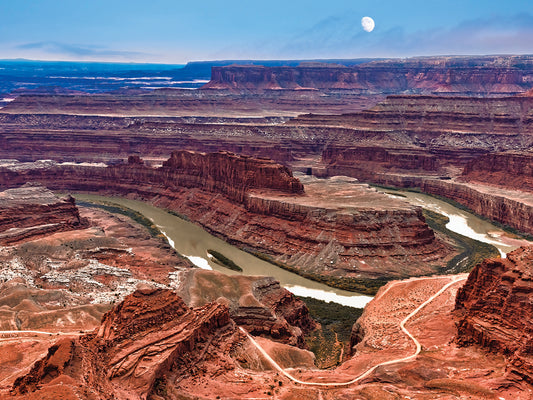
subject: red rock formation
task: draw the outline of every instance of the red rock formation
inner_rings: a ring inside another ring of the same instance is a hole
[[[114,399],[146,399],[156,394],[159,386],[166,384],[165,377],[187,375],[193,372],[187,368],[202,360],[210,345],[211,373],[216,373],[218,368],[232,368],[232,363],[225,353],[238,338],[238,334],[225,306],[213,302],[201,308],[189,309],[177,295],[167,290],[140,290],[127,297],[124,302],[104,315],[101,326],[97,332],[74,339],[62,339],[49,349],[47,356],[35,363],[30,372],[16,380],[12,390],[12,394],[23,394],[37,391],[45,396],[50,385],[59,380],[66,383],[63,391],[72,390],[85,398]]]
[[[404,188],[418,188],[425,193],[444,197],[457,202],[479,215],[529,234],[533,234],[533,201],[529,193],[515,190],[507,190],[498,186],[455,181],[447,177],[439,179],[417,175],[386,173],[373,173],[365,171],[367,176],[366,180],[383,185]],[[343,169],[347,174],[351,173],[352,169]]]
[[[169,160],[165,161],[161,170],[161,174],[174,178],[177,185],[188,187],[198,187],[213,192],[220,192],[237,201],[244,202],[246,193],[251,189],[271,189],[293,194],[302,194],[304,190],[303,186],[299,180],[293,177],[289,169],[268,159],[258,159],[244,156],[240,156],[227,152],[211,153],[207,154],[192,152],[180,151],[173,152]],[[186,181],[181,177],[187,176]]]
[[[507,368],[509,372],[517,374],[530,383],[533,383],[533,284],[532,278],[533,256],[533,247],[519,248],[508,255],[507,259],[488,259],[477,265],[470,274],[467,282],[457,294],[455,310],[459,316],[457,342],[463,345],[477,344],[490,351],[500,353],[508,357],[509,361]]]
[[[304,302],[298,299],[290,292],[280,286],[279,282],[273,278],[267,277],[262,278],[238,275],[229,276],[215,271],[200,270],[196,269],[183,274],[180,279],[180,285],[176,292],[191,306],[199,307],[214,301],[218,301],[227,304],[231,318],[238,324],[254,335],[262,335],[280,342],[300,347],[305,348],[304,335],[315,329],[317,325],[309,315],[309,311]]]
[[[68,197],[61,199],[57,197],[49,190],[41,186],[27,184],[19,188],[0,192],[0,244],[5,245],[55,232],[83,228],[87,226],[87,221],[80,218],[79,212],[72,197]]]
[[[279,282],[272,278],[264,278],[253,283],[253,292],[259,301],[264,304],[273,311],[275,315],[286,320],[290,325],[299,327],[305,334],[315,329],[317,326],[314,320],[310,317],[308,308],[303,301],[297,298],[290,292],[280,286]]]
[[[256,157],[267,157],[284,163],[309,154],[319,154],[324,144],[337,134],[338,128],[331,131],[322,131],[318,137],[316,128],[304,128],[298,130],[298,137],[294,138],[294,128],[282,125],[251,120],[247,123],[239,123],[232,119],[216,118],[211,122],[205,122],[200,118],[188,118],[185,122],[177,118],[151,118],[147,117],[127,118],[92,116],[28,114],[0,114],[0,157],[7,159],[15,158],[21,161],[35,161],[41,159],[53,159],[57,161],[86,162],[115,162],[119,159],[123,159],[134,153],[141,154],[148,159],[164,160],[169,158],[172,149],[180,149],[209,152],[224,150]]]
[[[477,214],[484,216],[490,219],[515,228],[523,232],[529,233],[533,233],[533,202],[530,196],[524,194],[519,192],[509,192],[489,186],[476,185],[472,184],[464,184],[433,179],[425,179],[420,186],[424,192],[437,195],[443,196],[456,201],[465,206]]]
[[[533,191],[533,152],[502,152],[487,154],[479,157],[469,162],[465,167],[461,176],[461,180],[469,182],[480,182],[518,190]]]
[[[415,93],[462,93],[466,94],[477,93],[519,93],[532,87],[526,83],[531,75],[530,70],[521,68],[524,63],[530,65],[532,61],[530,56],[504,57],[439,57],[376,61],[348,67],[340,65],[309,63],[294,67],[286,66],[272,66],[268,67],[245,65],[213,66],[211,80],[202,89],[248,90],[255,91],[290,89],[355,89],[364,92],[396,93],[409,91]]]
[[[438,157],[432,154],[428,154],[427,150],[420,148],[391,148],[375,146],[353,146],[331,145],[326,147],[322,154],[322,160],[326,165],[327,174],[331,176],[336,175],[343,175],[354,176],[361,180],[371,179],[376,173],[405,171],[414,172],[428,172],[437,173],[441,169]]]
[[[305,126],[325,126],[352,129],[351,140],[340,135],[337,142],[331,144],[332,150],[326,149],[323,154],[324,163],[342,163],[343,159],[337,159],[350,151],[356,154],[361,152],[360,148],[384,147],[384,151],[392,153],[406,153],[428,158],[437,157],[441,166],[448,164],[461,165],[481,154],[498,150],[526,149],[533,145],[533,120],[531,116],[533,105],[533,97],[479,98],[423,96],[390,96],[385,100],[372,108],[358,113],[337,116],[305,115],[289,121],[288,125]],[[435,164],[418,161],[415,166],[425,168],[429,171],[435,171]],[[394,166],[401,168],[402,164],[406,165],[405,169],[413,169],[412,162],[400,158]],[[338,149],[346,146],[346,151],[341,155]],[[377,139],[377,132],[381,133],[381,138]],[[353,143],[355,137],[360,144]]]
[[[247,118],[259,119],[262,125],[277,120],[271,116],[289,117],[303,113],[316,112],[326,109],[336,113],[351,112],[363,109],[375,103],[382,95],[362,94],[360,90],[331,89],[323,93],[314,90],[310,91],[294,90],[286,91],[272,90],[267,93],[250,93],[242,94],[229,92],[225,90],[178,90],[168,89],[138,92],[72,95],[32,94],[23,94],[7,104],[0,110],[0,114],[42,114],[49,118],[51,114],[60,114],[63,121],[70,119],[90,121],[97,115],[110,117],[139,116],[145,121],[166,121],[183,122],[199,121],[218,123],[222,121],[242,123],[247,121]],[[17,117],[1,116],[0,121],[10,120]],[[128,121],[130,118],[116,118],[115,122]]]

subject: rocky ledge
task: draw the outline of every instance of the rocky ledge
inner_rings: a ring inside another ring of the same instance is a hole
[[[462,345],[477,344],[492,352],[503,354],[509,359],[507,366],[508,373],[518,375],[529,383],[533,383],[533,277],[532,273],[533,263],[533,247],[523,247],[509,254],[506,259],[488,259],[476,266],[469,276],[467,283],[458,292],[456,300],[455,311],[459,316],[457,342]]]
[[[278,190],[285,193],[303,194],[304,190],[303,186],[299,180],[293,177],[289,169],[269,159],[241,156],[228,152],[204,153],[185,151],[177,151],[172,153],[170,158],[163,163],[162,173],[170,175],[185,187],[199,187],[212,192],[221,192],[232,199],[243,202],[249,189],[263,189]],[[186,181],[181,177],[187,177]]]
[[[51,191],[40,185],[25,184],[21,187],[0,192],[0,245],[9,244],[55,232],[77,229],[87,227],[87,221],[81,218],[73,198],[69,196],[61,199],[54,195]]]
[[[411,172],[423,172],[427,174],[456,174],[469,162],[473,163],[469,168],[472,172],[485,168],[492,160],[490,154],[478,161],[476,157],[497,151],[525,151],[533,146],[533,97],[525,96],[486,98],[403,95],[393,95],[373,107],[360,112],[341,115],[304,115],[287,122],[288,125],[302,127],[326,127],[346,130],[347,135],[339,135],[338,140],[327,145],[322,152],[322,160],[329,174],[347,173],[357,178],[366,179],[371,173],[404,171]],[[505,162],[513,162],[512,157],[503,155],[496,158],[497,164],[486,170],[501,171]]]
[[[525,69],[522,65],[531,65],[531,56],[507,56],[457,57],[433,57],[380,60],[353,66],[323,63],[303,63],[298,66],[276,66],[244,65],[213,66],[211,80],[202,89],[220,89],[242,91],[303,90],[348,89],[357,90],[363,93],[396,93],[400,92],[421,93],[450,93],[473,94],[502,93],[519,93],[530,88],[529,81],[531,74],[530,69]]]

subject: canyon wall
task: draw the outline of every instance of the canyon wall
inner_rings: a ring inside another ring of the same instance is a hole
[[[531,56],[497,57],[438,57],[375,61],[352,66],[314,63],[303,63],[298,66],[264,66],[242,65],[216,66],[212,67],[211,80],[202,89],[246,90],[256,91],[288,89],[293,90],[312,89],[316,90],[335,89],[345,89],[358,90],[364,93],[396,93],[400,92],[423,93],[451,93],[472,94],[517,93],[530,89],[533,76],[531,69],[532,61]]]
[[[463,345],[476,344],[485,348],[490,351],[505,355],[509,360],[507,367],[508,372],[517,374],[528,382],[533,383],[533,314],[532,299],[533,289],[531,268],[533,261],[533,247],[527,247],[518,249],[507,255],[507,259],[489,259],[479,264],[472,270],[466,283],[457,294],[455,310],[459,317],[457,342]]]
[[[451,168],[461,168],[468,162],[483,154],[498,151],[523,151],[533,147],[533,96],[524,96],[489,98],[397,95],[363,111],[337,115],[339,111],[330,104],[317,106],[317,112],[330,115],[307,114],[302,98],[296,118],[258,116],[246,118],[247,113],[229,112],[224,116],[210,116],[201,107],[197,113],[204,116],[167,116],[180,114],[171,110],[160,114],[150,109],[153,99],[104,95],[101,100],[89,96],[67,99],[53,96],[37,99],[21,96],[0,111],[0,157],[29,161],[52,159],[59,161],[114,162],[131,154],[142,154],[143,158],[159,162],[170,157],[170,149],[176,148],[209,152],[225,150],[257,157],[268,157],[287,165],[300,162],[310,164],[324,152],[324,163],[342,163],[334,157],[342,151],[344,167],[361,157],[361,161],[371,162],[366,169],[371,170],[387,164],[385,168],[419,170],[441,174]],[[116,102],[136,110],[138,114],[119,113],[111,114]],[[201,104],[218,104],[217,96],[197,99]],[[263,108],[244,96],[243,105]],[[279,103],[284,106],[294,100],[287,99]],[[135,101],[143,103],[143,107],[136,108]],[[339,94],[336,99],[340,101],[346,96]],[[225,99],[231,104],[238,99]],[[143,116],[143,109],[151,116]]]
[[[422,96],[391,96],[371,109],[357,113],[338,116],[323,116],[307,115],[291,120],[286,124],[312,126],[327,126],[353,130],[353,138],[359,138],[367,132],[382,132],[383,141],[372,144],[370,140],[358,141],[341,140],[327,145],[322,153],[322,164],[311,170],[318,176],[348,175],[366,182],[409,188],[416,187],[427,193],[442,196],[456,201],[478,214],[528,233],[533,232],[533,204],[528,196],[518,191],[530,190],[533,186],[531,152],[533,145],[533,98],[529,95],[502,98],[478,98]]]
[[[512,189],[529,191],[533,191],[533,152],[500,152],[488,154],[478,157],[466,164],[460,179],[467,182],[477,182],[490,184]]]
[[[434,154],[428,154],[427,150],[420,148],[383,147],[366,145],[356,146],[328,145],[322,153],[322,162],[327,166],[322,171],[327,171],[328,176],[343,175],[354,176],[361,180],[369,179],[376,174],[382,172],[393,172],[402,171],[438,173],[442,169],[441,166],[442,161]]]
[[[533,201],[531,197],[518,192],[505,192],[491,186],[485,186],[427,179],[422,181],[420,187],[423,192],[440,196],[456,201],[465,206],[477,214],[517,229],[526,233],[533,234]]]
[[[87,221],[81,218],[73,198],[69,196],[61,199],[54,195],[50,190],[38,185],[27,184],[17,188],[0,192],[0,244],[4,245],[16,243],[22,240],[36,237],[55,232],[83,228],[87,226]]]
[[[239,119],[217,118],[213,120],[197,118],[172,118],[87,116],[56,114],[0,114],[0,158],[24,161],[34,161],[42,159],[52,159],[57,161],[94,162],[113,162],[133,154],[141,154],[146,159],[166,160],[173,149],[179,149],[210,152],[224,150],[256,157],[268,157],[280,162],[288,162],[310,155],[319,155],[326,143],[343,134],[343,130],[338,128],[330,129],[302,127],[298,129],[282,124],[266,123],[261,119],[254,119],[244,122]]]
[[[303,115],[286,123],[295,126],[324,126],[353,129],[352,141],[340,137],[338,142],[332,143],[323,151],[323,161],[327,164],[333,163],[347,167],[357,161],[379,161],[401,169],[423,169],[430,172],[437,169],[437,165],[444,166],[448,165],[461,166],[481,155],[489,152],[509,150],[523,150],[533,147],[533,97],[523,96],[500,98],[482,98],[419,96],[390,96],[385,100],[372,108],[356,113],[337,116],[331,115]],[[371,160],[363,151],[369,152],[373,146],[360,140],[370,133],[381,132],[383,138],[387,138],[387,142],[377,143],[378,147],[386,147],[382,152],[392,154],[387,157],[377,155]],[[403,158],[399,158],[395,164],[392,158],[393,153],[406,154]],[[435,158],[439,161],[428,162],[424,158],[424,154],[427,159]]]
[[[292,176],[292,172],[287,168],[269,159],[258,159],[226,152],[210,153],[206,154],[202,153],[180,151],[173,152],[170,158],[164,162],[160,171],[170,180],[172,179],[177,186],[198,187],[213,192],[221,192],[234,200],[241,202],[245,201],[245,194],[251,189],[270,189],[292,194],[303,194],[304,188],[300,181]]]

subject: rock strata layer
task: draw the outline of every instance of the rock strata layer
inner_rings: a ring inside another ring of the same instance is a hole
[[[375,61],[352,66],[314,63],[303,63],[298,66],[262,66],[242,65],[216,66],[212,68],[211,81],[201,88],[206,89],[246,90],[250,91],[346,89],[358,90],[364,93],[389,93],[393,92],[482,94],[493,93],[519,93],[530,89],[531,68],[524,68],[524,64],[531,66],[532,60],[530,56],[507,57],[503,56],[485,57],[438,57]]]
[[[0,193],[0,244],[5,245],[55,232],[83,228],[87,226],[87,221],[81,218],[73,198],[69,196],[61,199],[56,196],[49,190],[41,186],[26,184],[18,188],[6,190]]]
[[[512,189],[523,190],[533,192],[533,152],[502,152],[487,154],[479,157],[469,162],[465,167],[461,176],[461,180],[475,182],[486,183]]]
[[[350,129],[352,138],[339,136],[339,140],[328,145],[322,153],[322,160],[330,174],[347,172],[352,176],[364,179],[372,173],[381,172],[419,172],[429,174],[458,174],[454,169],[462,168],[469,162],[467,168],[470,173],[484,168],[483,158],[478,161],[477,157],[487,154],[486,159],[490,164],[494,151],[521,151],[533,147],[533,97],[523,96],[496,98],[485,98],[394,95],[374,107],[357,113],[341,115],[304,115],[292,120],[288,124],[298,126],[324,126]],[[512,155],[497,155],[499,162],[487,171],[505,171],[505,162],[513,162]],[[376,139],[378,132],[382,137]]]
[[[516,374],[530,383],[533,383],[533,281],[532,277],[533,261],[533,247],[525,247],[508,254],[507,259],[488,259],[476,266],[470,274],[468,280],[463,288],[459,290],[456,301],[455,310],[459,316],[457,342],[463,345],[477,344],[492,352],[496,352],[505,355],[509,360],[507,367],[508,372]]]

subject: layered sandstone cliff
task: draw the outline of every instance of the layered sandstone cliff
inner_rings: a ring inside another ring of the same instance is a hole
[[[160,171],[165,177],[174,180],[176,185],[187,187],[198,187],[211,192],[220,192],[232,199],[242,203],[248,191],[252,189],[265,189],[277,190],[290,194],[303,194],[304,190],[303,186],[299,180],[293,177],[289,169],[268,159],[258,159],[244,156],[240,156],[226,152],[210,153],[206,154],[202,153],[179,151],[181,152],[173,152],[169,160],[165,161]]]
[[[27,184],[18,188],[0,192],[0,244],[5,245],[55,232],[83,228],[87,226],[87,221],[80,218],[79,212],[72,197],[68,197],[61,199],[54,195],[50,190],[38,185]]]
[[[491,351],[505,355],[509,360],[507,367],[508,372],[517,374],[531,384],[533,380],[533,308],[532,304],[533,294],[532,272],[533,262],[533,247],[525,247],[508,254],[507,259],[489,259],[476,266],[470,274],[467,283],[458,291],[455,309],[459,316],[457,341],[463,345],[477,344]]]
[[[373,173],[365,170],[364,179],[382,185],[403,188],[417,188],[428,194],[445,197],[462,205],[479,215],[529,234],[533,234],[533,200],[529,192],[508,189],[490,184],[480,184],[473,182],[463,182],[447,177],[437,178],[420,175],[400,173],[381,172]],[[352,173],[353,169],[342,169],[346,173]]]
[[[499,57],[439,57],[376,61],[353,66],[348,66],[329,64],[305,63],[298,66],[259,66],[245,65],[213,66],[211,80],[202,89],[248,90],[255,91],[290,89],[290,90],[345,89],[358,90],[362,92],[395,93],[401,92],[424,93],[460,93],[464,94],[481,93],[520,93],[530,88],[531,69],[524,69],[523,65],[531,65],[532,61],[531,56]]]
[[[466,164],[460,179],[469,182],[477,182],[490,184],[512,189],[533,191],[533,152],[501,152],[487,154],[479,157]]]
[[[336,116],[303,115],[287,123],[291,125],[304,126],[325,126],[352,129],[352,140],[339,138],[337,142],[330,145],[323,151],[323,161],[327,164],[341,165],[348,167],[356,161],[355,156],[362,161],[375,161],[366,155],[374,147],[381,147],[380,153],[386,153],[387,157],[377,154],[373,157],[382,163],[390,163],[394,167],[408,169],[424,169],[430,172],[436,170],[438,165],[444,166],[448,164],[460,166],[482,154],[495,151],[527,149],[533,145],[533,98],[525,96],[498,98],[484,98],[428,96],[390,96],[385,100],[372,108],[358,113]],[[381,132],[381,139],[373,145],[367,138],[376,134]],[[438,159],[437,164],[430,159]],[[398,155],[394,161],[394,153]],[[353,138],[357,138],[355,145]]]
[[[346,175],[356,177],[361,180],[371,180],[376,174],[390,172],[392,173],[397,172],[407,171],[411,173],[430,173],[434,174],[442,172],[442,161],[434,154],[429,153],[426,149],[414,147],[401,147],[370,145],[351,146],[333,145],[328,145],[322,153],[322,161],[326,166],[315,171],[317,174],[336,175]]]

